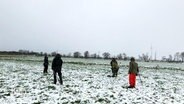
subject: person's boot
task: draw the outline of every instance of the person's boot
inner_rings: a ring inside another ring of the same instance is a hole
[[[63,81],[60,81],[60,84],[63,85]]]
[[[128,88],[136,88],[133,86],[128,86]]]
[[[113,73],[112,77],[115,77],[115,73]]]
[[[60,80],[59,81],[61,85],[63,85],[63,81],[61,76],[60,75]]]
[[[55,76],[54,79],[54,83],[52,84],[56,84],[57,82],[57,80]]]
[[[115,77],[117,77],[117,73],[116,72]]]

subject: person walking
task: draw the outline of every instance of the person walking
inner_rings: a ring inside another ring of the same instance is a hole
[[[134,58],[132,57],[129,64],[129,72],[128,70],[129,78],[129,84],[130,84],[128,88],[135,88],[136,82],[136,75],[137,75],[139,70],[138,69],[138,64],[136,63]]]
[[[43,62],[44,69],[43,73],[46,74],[44,73],[48,73],[48,64],[49,66],[48,58],[47,54],[45,54],[44,59],[44,64]]]
[[[59,81],[61,85],[63,85],[62,74],[61,72],[62,68],[63,60],[62,62],[61,55],[59,54],[57,54],[53,60],[52,64],[52,68],[54,77],[54,84],[56,84],[57,80],[56,74],[58,73],[59,78],[60,80]]]
[[[119,68],[118,64],[115,58],[114,57],[110,63],[112,72],[112,75],[113,73],[112,77],[117,77],[117,75]]]

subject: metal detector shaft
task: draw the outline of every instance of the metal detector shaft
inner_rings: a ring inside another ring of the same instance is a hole
[[[48,78],[49,81],[50,79],[53,75],[53,74]]]
[[[143,85],[140,75],[141,74],[138,74],[141,84]]]

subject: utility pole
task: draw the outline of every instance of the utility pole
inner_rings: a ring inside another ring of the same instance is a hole
[[[157,59],[157,54],[155,50],[155,62]]]

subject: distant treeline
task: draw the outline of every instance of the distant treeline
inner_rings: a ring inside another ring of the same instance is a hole
[[[18,51],[0,51],[0,55],[30,55],[43,56],[45,54],[42,53],[30,51],[26,51],[20,50]]]
[[[116,56],[110,56],[112,55],[108,52],[106,52],[102,53],[102,57],[100,54],[94,53],[90,54],[92,53],[89,53],[89,51],[85,51],[83,54],[78,51],[75,52],[67,54],[61,54],[62,57],[77,58],[84,58],[88,59],[86,58],[101,59],[107,59],[116,58],[120,60],[128,60],[131,58],[129,57],[124,53],[122,55],[121,53]],[[44,56],[46,54],[49,56],[54,56],[59,52],[53,52],[49,53],[43,52],[37,52],[26,50],[20,50],[18,51],[0,51],[0,55],[31,55],[40,56]]]
[[[66,54],[61,54],[62,57],[73,58],[84,58],[89,59],[87,58],[98,59],[110,59],[115,58],[119,60],[130,60],[131,57],[129,56],[125,53],[118,53],[120,54],[113,56],[115,55],[111,55],[109,52],[105,52],[100,55],[98,52],[98,54],[96,53],[91,53],[88,51],[83,52],[85,53],[81,53],[78,51],[75,52]],[[164,62],[177,63],[184,62],[184,52],[178,52],[173,55],[169,55],[168,57],[164,56],[163,56],[161,60],[157,60],[155,55],[155,59],[152,59],[152,56],[148,55],[148,52],[147,54],[143,54],[139,55],[137,60],[140,61],[150,62],[155,61],[160,61]],[[17,51],[0,51],[0,55],[27,55],[44,56],[46,53],[49,56],[54,56],[59,52],[53,52],[49,53],[43,52],[37,52],[26,50],[21,50]]]

